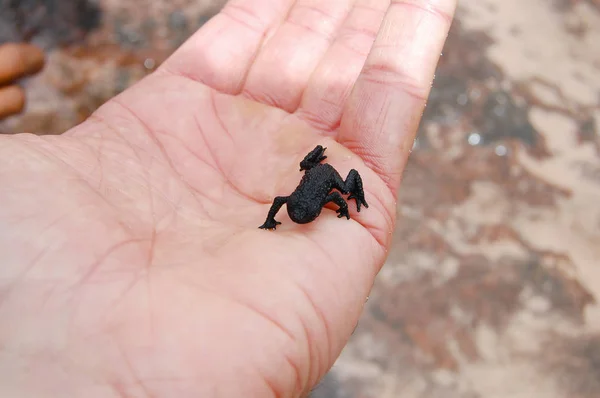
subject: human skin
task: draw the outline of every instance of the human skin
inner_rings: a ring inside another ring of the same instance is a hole
[[[24,43],[9,43],[0,45],[0,119],[20,113],[23,109],[25,105],[25,94],[22,88],[15,83],[20,79],[37,73],[44,67],[45,59],[43,51],[36,46]]]
[[[455,7],[454,0],[355,1],[285,0],[233,0],[168,59],[156,72],[102,106],[87,121],[59,136],[0,135],[0,397],[305,397],[334,363],[355,327],[375,278],[386,257],[396,219],[396,194]],[[334,210],[326,210],[311,224],[297,225],[281,214],[282,224],[274,231],[258,230],[275,196],[292,192],[300,180],[299,161],[319,143],[327,148],[328,162],[344,175],[353,167],[361,174],[369,207],[358,213],[351,206],[351,220],[339,220]]]

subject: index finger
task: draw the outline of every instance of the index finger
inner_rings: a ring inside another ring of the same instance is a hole
[[[344,110],[338,141],[359,155],[367,165],[377,172],[394,193],[398,187],[403,168],[408,158],[430,89],[437,64],[455,12],[456,0],[392,0],[373,46]]]
[[[0,85],[6,84],[23,77],[39,72],[44,65],[45,59],[43,51],[34,45],[26,44],[9,43],[0,46]]]

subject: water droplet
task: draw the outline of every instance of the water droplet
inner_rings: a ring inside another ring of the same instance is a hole
[[[419,143],[418,139],[414,139],[412,148],[411,149],[411,153],[414,150],[418,149],[419,145]]]
[[[495,149],[495,154],[498,156],[506,156],[508,153],[508,149],[506,146],[502,145],[498,145]]]
[[[468,137],[468,143],[473,146],[479,145],[481,142],[481,135],[477,133],[471,133]]]
[[[151,58],[146,58],[144,62],[144,67],[149,70],[154,69],[155,65],[156,67],[156,62],[155,60]]]

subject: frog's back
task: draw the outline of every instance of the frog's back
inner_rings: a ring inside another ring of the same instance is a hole
[[[296,190],[296,192],[309,196],[317,195],[319,197],[323,196],[324,197],[328,195],[333,186],[335,170],[330,164],[321,164],[311,169],[306,171],[299,185]]]
[[[326,198],[333,186],[333,179],[335,170],[328,164],[321,164],[309,170],[307,170],[296,190],[289,196],[287,204],[288,212],[293,221],[301,223],[311,221],[319,215],[324,204]]]

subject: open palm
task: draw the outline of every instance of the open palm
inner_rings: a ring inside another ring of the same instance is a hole
[[[354,1],[233,0],[153,74],[106,104],[84,123],[58,137],[12,136],[0,139],[0,259],[0,396],[171,397],[293,397],[305,395],[331,367],[354,328],[377,271],[383,264],[395,221],[395,196],[454,9],[454,0]],[[351,168],[361,173],[369,208],[357,213],[354,201],[349,202],[351,219],[337,218],[334,204],[313,223],[301,225],[291,222],[283,209],[276,218],[283,223],[274,232],[259,229],[275,196],[290,194],[300,181],[299,163],[317,144],[327,147],[327,160],[345,177]]]

